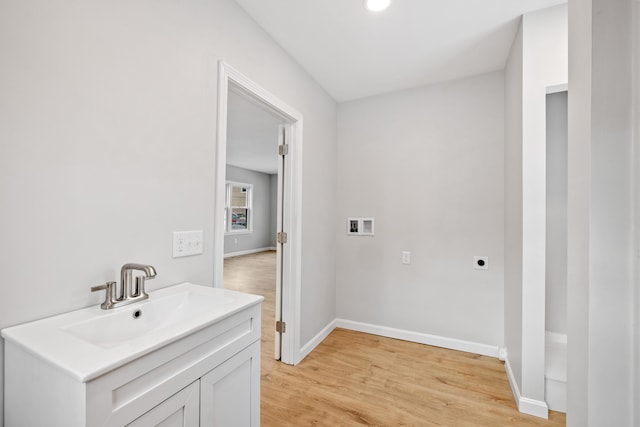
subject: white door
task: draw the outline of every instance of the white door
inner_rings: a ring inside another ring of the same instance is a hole
[[[278,135],[279,135],[278,146],[279,147],[277,185],[277,227],[278,237],[276,247],[276,276],[275,317],[275,337],[274,356],[276,360],[281,360],[282,344],[282,334],[284,331],[284,326],[282,314],[283,282],[283,268],[284,252],[287,248],[286,244],[287,234],[285,227],[284,208],[284,199],[286,180],[286,170],[285,165],[288,147],[287,130],[286,125],[280,125]]]

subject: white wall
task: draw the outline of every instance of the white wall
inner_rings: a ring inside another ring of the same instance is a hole
[[[636,253],[635,264],[635,292],[636,296],[635,303],[635,359],[634,366],[640,366],[640,183],[640,84],[636,76],[633,81],[634,91],[634,111],[635,113],[633,121],[635,125],[634,131],[635,161],[635,222],[636,238],[635,249]],[[633,48],[634,70],[640,70],[640,0],[633,1]],[[634,421],[636,424],[640,424],[640,369],[635,368],[635,402],[632,406],[635,408]]]
[[[567,145],[568,135],[567,131],[568,97],[567,91],[547,95],[546,110],[546,122],[547,126],[546,137],[546,204],[546,261],[545,330],[566,335],[567,331],[567,287],[566,283],[567,265]]]
[[[217,78],[218,61],[222,58],[304,115],[303,241],[301,340],[302,345],[335,318],[335,234],[325,232],[335,225],[334,217],[325,209],[336,204],[336,106],[333,100],[231,0],[139,1],[96,2],[27,0],[18,2],[0,1],[0,206],[0,230],[5,242],[0,247],[1,294],[0,303],[0,328],[99,303],[100,295],[90,293],[89,287],[118,277],[120,266],[127,262],[151,263],[157,268],[158,277],[148,283],[151,290],[185,280],[212,286],[212,267]],[[206,250],[202,256],[171,259],[172,231],[204,229]]]
[[[567,426],[572,427],[613,425],[624,427],[638,425],[639,419],[633,419],[638,396],[634,396],[638,365],[634,363],[638,335],[633,326],[638,310],[634,305],[639,283],[634,278],[634,221],[633,214],[634,168],[633,155],[637,149],[633,143],[633,89],[637,91],[638,73],[632,71],[633,19],[631,0],[570,1],[570,32],[569,141],[569,201],[568,205],[569,237],[568,290],[569,294],[568,389]]]
[[[475,77],[341,104],[338,110],[338,203],[339,221],[333,224],[338,233],[337,265],[337,316],[342,319],[493,346],[497,349],[503,342],[503,187],[504,79],[501,71]],[[346,236],[346,217],[375,217],[375,237]],[[473,255],[489,255],[490,270],[473,270]],[[401,251],[411,251],[412,265],[401,265]]]
[[[507,253],[514,249],[518,255],[511,256],[507,261],[507,282],[505,288],[507,304],[521,304],[522,308],[506,308],[505,324],[522,322],[520,333],[510,326],[505,329],[509,365],[514,370],[512,379],[520,395],[518,404],[521,411],[545,417],[547,413],[544,390],[545,324],[545,261],[546,199],[546,117],[545,110],[547,87],[567,83],[568,50],[567,45],[567,5],[563,5],[523,15],[521,26],[522,36],[514,41],[523,45],[512,47],[509,72],[511,82],[507,87],[507,98],[511,109],[522,96],[522,129],[519,120],[507,126],[508,140],[505,161],[510,161],[511,157],[521,154],[522,162],[521,178],[517,176],[519,172],[518,165],[509,170],[507,180],[517,180],[507,188],[513,200],[507,202],[508,210],[505,222],[507,229]],[[522,55],[522,82],[518,81],[517,73],[520,61]],[[510,247],[518,243],[520,230],[522,242],[521,249]],[[518,203],[522,200],[521,217],[511,217],[518,214]],[[521,179],[521,190],[514,186]],[[510,114],[507,124],[514,117]],[[515,276],[521,270],[521,277]]]
[[[248,233],[230,233],[225,235],[224,240],[224,253],[229,254],[267,248],[275,246],[272,240],[272,225],[271,212],[272,199],[277,198],[277,194],[272,193],[271,176],[272,175],[233,166],[227,164],[226,169],[226,180],[253,185],[253,210],[252,217],[253,221],[252,232]]]
[[[523,161],[522,157],[523,95],[523,34],[521,23],[510,52],[505,69],[505,146],[504,150],[505,194],[504,234],[505,238],[504,293],[504,323],[505,327],[504,338],[508,356],[506,363],[518,388],[522,383],[522,169]]]
[[[588,402],[588,342],[589,270],[589,180],[591,153],[589,145],[591,130],[589,125],[591,118],[591,51],[592,43],[591,30],[592,24],[590,2],[572,2],[569,17],[569,49],[571,53],[569,73],[569,88],[571,95],[568,100],[568,207],[568,216],[567,315],[568,343],[567,350],[567,427],[588,426],[587,406]]]
[[[567,6],[563,5],[524,15],[523,20],[523,165],[523,264],[522,268],[523,310],[523,362],[522,397],[544,402],[545,307],[545,262],[546,198],[546,151],[545,147],[546,133],[546,87],[568,83]]]

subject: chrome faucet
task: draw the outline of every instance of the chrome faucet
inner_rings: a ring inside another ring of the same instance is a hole
[[[148,294],[145,292],[144,285],[146,279],[153,279],[156,275],[155,268],[150,265],[146,265],[131,263],[122,266],[121,271],[121,286],[119,300],[128,300],[134,298],[144,299],[148,298]],[[135,270],[141,271],[145,273],[145,276],[140,276],[136,277],[135,288],[132,281],[133,277],[132,272]]]
[[[120,291],[118,296],[116,296],[116,289],[117,283],[112,281],[98,286],[91,287],[92,292],[102,290],[106,291],[106,300],[101,304],[101,308],[106,310],[125,305],[138,301],[144,300],[149,297],[145,290],[145,280],[154,278],[157,274],[154,266],[132,263],[122,265],[121,272],[121,278]],[[133,283],[133,270],[141,271],[146,275],[136,277],[135,286]]]

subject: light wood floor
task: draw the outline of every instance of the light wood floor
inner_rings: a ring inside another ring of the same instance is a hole
[[[458,427],[547,426],[554,427],[565,426],[565,414],[551,412],[549,421],[521,414],[517,411],[503,365],[497,359],[340,329],[336,330],[296,367],[273,361],[273,331],[275,299],[275,251],[226,259],[224,277],[226,288],[264,295],[262,337],[261,413],[262,426],[441,426]]]

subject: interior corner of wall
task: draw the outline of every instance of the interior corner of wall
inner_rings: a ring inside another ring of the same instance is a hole
[[[504,349],[505,370],[516,404],[519,408],[521,396],[519,388],[514,374],[509,360],[507,347],[501,349],[501,355]]]
[[[337,326],[338,319],[334,319],[330,322],[311,339],[305,345],[301,347],[296,358],[293,364],[297,365],[318,346]]]
[[[498,354],[498,359],[503,362],[506,362],[508,355],[507,348],[505,347],[499,347]]]
[[[548,420],[548,412],[549,410],[546,402],[532,399],[522,396],[514,374],[508,356],[508,351],[506,347],[502,347],[500,350],[500,356],[504,355],[505,369],[514,398],[516,404],[518,408],[519,412]]]

